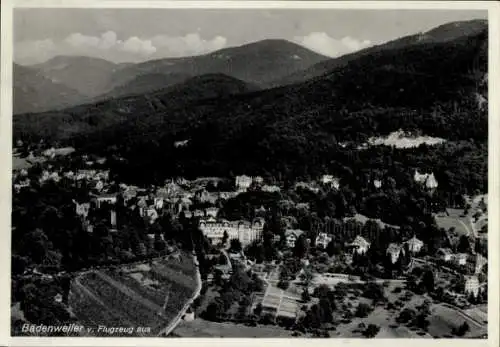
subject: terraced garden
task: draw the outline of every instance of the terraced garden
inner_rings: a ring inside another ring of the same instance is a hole
[[[87,328],[94,328],[93,331],[87,331],[89,336],[110,336],[109,334],[96,331],[99,326],[133,328],[135,333],[128,332],[121,334],[114,333],[113,337],[128,336],[156,336],[160,330],[170,323],[192,296],[196,288],[195,269],[193,262],[187,256],[180,260],[154,261],[148,264],[124,267],[115,270],[93,271],[83,274],[73,282],[70,297],[70,306],[79,321]],[[136,327],[145,327],[151,330],[147,332],[136,332]]]

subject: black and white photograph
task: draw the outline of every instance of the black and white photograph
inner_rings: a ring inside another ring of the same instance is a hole
[[[488,340],[488,268],[499,271],[488,255],[488,240],[495,236],[488,227],[489,188],[489,51],[492,35],[489,9],[454,8],[451,0],[448,8],[373,8],[279,7],[99,8],[21,7],[12,9],[12,90],[11,137],[10,240],[10,293],[10,337],[207,338],[459,339]]]

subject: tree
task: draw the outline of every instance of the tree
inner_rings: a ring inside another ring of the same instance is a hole
[[[415,311],[411,309],[405,308],[404,310],[400,312],[399,316],[396,318],[396,322],[404,324],[412,321],[416,318],[416,313]]]
[[[366,329],[366,330],[363,331],[363,336],[365,336],[367,338],[372,338],[376,336],[380,330],[380,327],[376,325],[372,324],[369,324]]]
[[[418,314],[414,320],[412,324],[419,328],[425,331],[429,328],[428,327],[430,324],[429,320],[427,320],[427,316],[424,314]]]
[[[238,253],[236,252],[241,252],[242,248],[241,242],[237,239],[232,239],[230,242],[230,250],[233,252]]]
[[[319,302],[320,314],[321,319],[321,323],[331,323],[333,319],[333,314],[331,306],[329,300],[326,298],[321,298]]]
[[[431,293],[434,291],[435,285],[434,275],[433,271],[429,269],[430,270],[425,271],[422,277],[422,284],[427,292]]]
[[[311,298],[308,288],[304,288],[304,289],[301,294],[302,301],[305,302],[309,302]]]
[[[461,235],[459,239],[459,241],[457,245],[457,251],[461,253],[467,253],[471,251],[471,247],[469,239],[466,235]]]
[[[277,285],[277,287],[284,290],[288,289],[289,285],[289,281],[285,280],[280,280]]]
[[[310,284],[314,277],[314,274],[309,267],[305,267],[299,276],[301,280],[307,287]]]
[[[294,256],[298,258],[304,258],[307,254],[309,250],[309,245],[305,235],[300,235],[298,239],[296,241],[294,249]]]
[[[228,240],[229,236],[226,230],[224,230],[222,241],[221,241],[223,246],[226,245],[226,244]]]
[[[355,316],[357,317],[364,318],[368,316],[372,311],[372,308],[368,305],[364,303],[360,303],[357,307],[355,312]]]
[[[213,302],[208,305],[206,310],[203,314],[203,318],[208,320],[211,321],[218,321],[219,317],[222,312],[222,307],[217,303],[219,302]]]
[[[464,336],[470,329],[470,328],[467,322],[465,322],[457,328],[453,328],[452,331],[452,333],[458,336]]]
[[[260,316],[262,312],[263,308],[261,303],[258,303],[254,310],[254,314],[258,316]]]

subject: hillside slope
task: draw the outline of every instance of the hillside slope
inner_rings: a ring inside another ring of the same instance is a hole
[[[252,92],[256,87],[231,77],[220,74],[211,74],[191,78],[183,82],[151,93],[117,98],[69,108],[62,111],[52,111],[34,114],[23,114],[16,116],[14,123],[14,137],[32,138],[67,139],[72,136],[101,130],[109,126],[118,124],[128,120],[130,125],[139,130],[139,126],[148,126],[151,117],[160,117],[163,121],[163,117],[170,109],[183,108],[197,100],[216,99],[227,99],[236,94]]]
[[[443,43],[465,37],[477,35],[488,29],[488,23],[484,20],[472,20],[466,21],[448,23],[432,29],[424,33],[420,33],[403,37],[378,45],[366,48],[362,50],[336,58],[325,60],[318,63],[308,68],[276,80],[270,84],[277,86],[298,83],[314,78],[318,77],[336,68],[341,67],[358,58],[386,50],[399,49],[412,46],[436,43]]]
[[[186,74],[192,76],[218,73],[223,74],[263,87],[267,87],[271,81],[278,79],[309,67],[328,58],[298,45],[285,40],[264,40],[240,46],[222,49],[212,53],[192,57],[161,59],[128,66],[117,71],[113,77],[113,85],[121,85],[139,76],[147,74]]]
[[[67,107],[86,100],[85,96],[81,95],[78,91],[70,88],[63,84],[55,82],[43,76],[36,70],[16,64],[13,65],[13,113],[16,114],[31,112],[40,112],[53,109],[59,109]]]
[[[67,86],[77,91],[81,94],[89,97],[93,97],[102,94],[110,89],[110,84],[113,73],[121,67],[126,65],[115,64],[106,60],[92,57],[76,56],[57,56],[45,62],[30,66],[30,68],[38,70],[45,77]]]

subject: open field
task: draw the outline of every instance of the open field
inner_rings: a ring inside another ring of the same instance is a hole
[[[462,216],[462,210],[454,209],[447,209],[449,215],[447,216],[436,215],[435,217],[438,227],[443,228],[447,231],[451,228],[455,228],[455,230],[459,236],[462,235],[472,235],[471,224],[468,216]]]
[[[475,320],[484,323],[488,321],[488,318],[487,307],[485,304],[484,306],[476,307],[464,310],[465,313]]]
[[[373,137],[368,140],[368,144],[376,146],[377,145],[393,146],[397,148],[414,148],[419,146],[424,143],[430,146],[440,144],[446,142],[446,140],[441,138],[434,137],[428,136],[409,136],[405,135],[403,131],[397,131],[392,133],[385,137]]]
[[[32,157],[31,159],[25,158],[21,158],[19,154],[14,154],[12,157],[12,168],[13,170],[17,170],[28,169],[33,166],[34,163],[38,162],[43,163],[46,159],[43,157]]]
[[[467,322],[471,330],[464,336],[467,337],[478,336],[487,333],[487,326],[479,324],[473,319],[469,318],[467,315],[463,314],[459,311],[443,305],[432,305],[431,310],[429,333],[435,337],[444,337],[451,336],[451,330],[458,327],[465,322]]]
[[[122,335],[113,334],[113,336],[155,336],[176,317],[194,293],[196,286],[194,275],[190,277],[181,272],[171,269],[172,261],[155,261],[150,264],[142,264],[117,270],[91,271],[80,276],[73,282],[70,297],[70,305],[78,320],[88,327],[96,327],[100,325],[130,327],[130,328],[145,327],[151,330],[146,332],[128,332]],[[183,268],[186,273],[194,272],[189,269],[189,264],[194,267],[193,262],[182,264],[176,268]],[[104,334],[94,331],[88,335],[109,336],[109,334]]]

